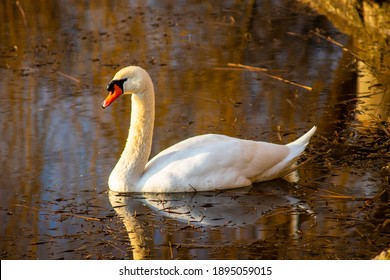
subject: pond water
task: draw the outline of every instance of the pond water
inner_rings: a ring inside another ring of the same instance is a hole
[[[140,1],[1,1],[0,12],[3,22],[0,26],[0,100],[0,158],[2,167],[0,193],[0,259],[311,259],[370,259],[389,247],[389,127],[389,51],[383,38],[374,36],[371,42],[359,40],[341,26],[302,3],[289,0],[235,1]],[[108,191],[107,180],[124,146],[129,126],[130,98],[122,97],[104,111],[100,105],[107,93],[106,86],[116,71],[127,65],[140,65],[150,73],[156,88],[156,118],[152,155],[181,140],[203,133],[221,133],[236,137],[287,144],[315,125],[319,127],[298,167],[299,182],[292,183],[282,179],[228,192],[185,194],[130,194],[122,197]],[[244,70],[227,64],[240,64],[269,69],[267,73]]]

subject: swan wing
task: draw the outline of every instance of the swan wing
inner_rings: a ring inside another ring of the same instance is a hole
[[[208,134],[187,139],[163,151],[154,157],[146,166],[145,171],[137,187],[138,191],[147,192],[187,192],[234,188],[246,186],[250,185],[254,181],[260,181],[262,174],[284,160],[290,154],[290,149],[286,146],[269,143],[246,140],[242,140],[222,135]]]

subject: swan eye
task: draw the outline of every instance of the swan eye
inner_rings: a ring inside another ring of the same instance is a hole
[[[119,86],[122,91],[123,91],[123,85],[125,81],[126,83],[127,79],[127,78],[123,79],[117,80],[112,80],[107,86],[107,91],[112,92],[113,92],[114,88],[114,84],[115,85]]]

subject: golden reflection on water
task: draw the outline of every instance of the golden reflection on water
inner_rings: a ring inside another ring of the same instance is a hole
[[[313,36],[309,31],[318,28],[349,48],[354,49],[356,40],[340,33],[322,16],[311,13],[295,1],[252,1],[240,3],[185,1],[173,4],[169,1],[146,2],[142,1],[17,1],[0,2],[0,15],[5,23],[0,26],[0,47],[1,105],[0,109],[1,211],[1,258],[131,258],[126,242],[117,240],[123,231],[123,225],[116,216],[107,198],[107,178],[122,150],[129,126],[130,98],[123,97],[105,111],[99,107],[106,94],[105,86],[119,68],[131,64],[138,64],[148,70],[155,84],[156,94],[156,124],[153,147],[153,154],[185,138],[202,133],[221,133],[238,137],[283,143],[291,141],[315,124],[319,126],[319,132],[309,149],[309,156],[319,152],[325,156],[300,169],[302,184],[360,196],[372,196],[387,182],[382,176],[386,166],[386,156],[371,162],[363,161],[364,153],[356,159],[365,167],[354,164],[356,158],[349,157],[348,143],[359,146],[361,139],[377,139],[378,150],[387,151],[381,146],[383,134],[368,113],[388,119],[388,100],[385,64],[376,58],[387,53],[380,49],[366,60],[379,62],[375,67],[364,70],[353,56],[334,45]],[[150,249],[152,258],[170,258],[168,240],[176,244],[188,242],[195,235],[200,248],[205,239],[228,246],[224,251],[201,249],[195,257],[190,249],[179,256],[185,258],[220,258],[224,256],[246,258],[267,257],[246,247],[245,234],[232,244],[229,238],[231,231],[238,232],[239,228],[205,229],[206,234],[199,234],[199,228],[174,234],[176,224],[169,222],[167,228],[162,221],[163,230],[157,229]],[[228,63],[239,63],[272,69],[274,74],[314,88],[311,93],[254,73],[221,69]],[[329,247],[321,254],[286,253],[273,241],[266,243],[273,249],[268,258],[309,258],[355,258],[338,247]],[[261,226],[272,232],[280,226],[285,246],[297,246],[287,228],[294,218],[281,214],[261,220]],[[322,218],[321,226],[310,229],[311,236],[332,233],[332,238],[346,235],[333,219]],[[333,212],[349,213],[349,207],[357,207],[357,202],[326,201]],[[311,206],[326,218],[329,212],[321,202]],[[248,226],[243,231],[257,231],[256,226]],[[303,200],[311,200],[304,191]],[[354,232],[349,242],[356,242]],[[260,251],[259,241],[252,240]],[[310,237],[300,243],[310,242]],[[158,251],[162,246],[164,253]]]

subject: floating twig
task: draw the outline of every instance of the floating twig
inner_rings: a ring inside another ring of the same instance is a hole
[[[379,199],[382,195],[390,189],[390,187],[386,188],[373,197],[357,197],[350,195],[346,195],[335,192],[329,190],[323,189],[317,189],[318,191],[322,191],[328,193],[328,195],[317,195],[318,197],[325,198],[345,199],[349,200],[348,199],[356,201],[370,201],[374,202],[374,201]]]
[[[348,195],[317,195],[317,197],[324,198],[341,199],[351,200],[356,201],[363,201],[370,200],[373,198],[357,197],[356,197]]]
[[[101,218],[88,217],[88,216],[81,215],[69,213],[61,213],[60,215],[68,216],[73,217],[79,218],[90,221],[101,221]]]
[[[72,80],[78,83],[80,83],[80,79],[79,81],[78,79],[64,73],[60,71],[56,71],[61,75],[63,75],[63,76]]]
[[[268,72],[270,72],[269,70],[265,68],[261,68],[245,65],[241,64],[229,63],[227,65],[230,67],[236,67],[244,69],[249,71],[258,72],[263,74],[269,77],[283,82],[288,84],[302,88],[309,91],[312,91],[312,87],[307,86],[288,80],[279,76],[273,75]]]

